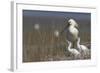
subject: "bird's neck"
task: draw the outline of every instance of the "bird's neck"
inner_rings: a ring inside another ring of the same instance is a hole
[[[79,50],[81,48],[80,43],[80,39],[77,40],[77,46]]]
[[[68,50],[70,51],[71,49],[71,45],[72,47],[71,41],[68,46]]]
[[[76,27],[74,25],[70,25],[69,27]]]

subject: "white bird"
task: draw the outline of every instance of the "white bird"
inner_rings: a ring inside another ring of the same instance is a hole
[[[77,42],[77,46],[79,50],[79,52],[83,53],[84,55],[88,55],[89,53],[89,49],[84,45],[80,45],[80,38],[78,38]]]
[[[67,39],[72,42],[73,47],[75,47],[77,39],[79,35],[79,32],[77,28],[78,28],[78,26],[77,22],[73,19],[69,19],[68,21],[67,30]]]
[[[78,58],[80,56],[80,52],[74,48],[71,48],[72,44],[71,42],[67,40],[68,44],[67,50],[68,50],[71,55],[75,58]]]

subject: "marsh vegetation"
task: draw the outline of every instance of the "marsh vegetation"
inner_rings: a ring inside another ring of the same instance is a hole
[[[51,12],[33,11],[28,10],[24,11],[23,12],[23,62],[34,62],[49,61],[53,61],[70,60],[78,60],[91,59],[91,27],[90,18],[90,14],[78,13],[66,13],[68,12],[64,13]],[[65,18],[67,16],[68,16],[72,17],[77,20],[77,21],[80,25],[79,24],[80,30],[79,28],[80,35],[79,35],[81,38],[81,44],[83,44],[89,48],[89,54],[87,55],[82,54],[79,58],[74,58],[66,49],[66,48],[68,45],[66,41],[66,34],[67,36],[66,32],[65,32],[57,37],[54,33],[56,30],[60,32],[65,26],[66,23]],[[79,16],[81,17],[78,17]],[[36,25],[37,24],[39,25]]]

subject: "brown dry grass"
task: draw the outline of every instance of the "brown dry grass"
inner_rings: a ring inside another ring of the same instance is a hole
[[[75,58],[71,55],[70,54],[67,50],[66,52],[66,48],[67,44],[65,40],[66,38],[64,34],[58,37],[55,37],[53,32],[51,31],[37,31],[33,30],[35,31],[24,33],[23,34],[23,62],[32,62],[47,61],[54,61],[67,60],[82,59],[90,59],[91,57],[91,52],[89,52],[89,54],[85,56],[85,55],[80,56],[82,57],[76,58]],[[81,34],[81,40],[84,40],[81,42],[85,43],[83,42],[88,42],[92,41],[90,39],[90,37],[88,33],[85,33]],[[90,47],[90,45],[88,46]],[[90,50],[92,49],[88,49]]]

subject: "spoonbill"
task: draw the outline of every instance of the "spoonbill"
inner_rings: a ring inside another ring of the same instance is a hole
[[[68,50],[71,55],[75,58],[81,57],[80,56],[80,52],[74,48],[71,48],[72,44],[71,42],[67,40],[68,44],[67,50]]]
[[[71,41],[73,46],[71,47],[75,47],[77,39],[79,35],[78,25],[76,21],[73,19],[69,19],[68,22],[67,28],[67,32],[66,36],[69,41]]]
[[[79,52],[83,53],[84,55],[88,55],[89,54],[89,50],[85,45],[81,45],[80,42],[80,36],[77,41],[77,46],[79,50]]]

